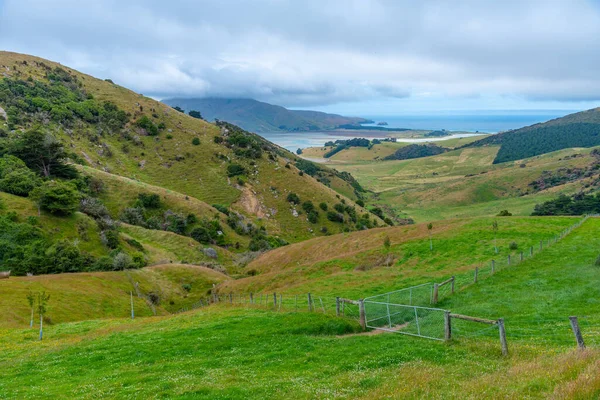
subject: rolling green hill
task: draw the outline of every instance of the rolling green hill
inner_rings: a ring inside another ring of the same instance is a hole
[[[289,110],[283,107],[270,104],[251,99],[201,98],[173,98],[161,100],[172,107],[178,106],[188,112],[194,110],[200,112],[203,118],[209,121],[220,120],[232,123],[252,132],[267,132],[292,131],[296,132],[334,129],[341,125],[352,125],[369,121],[364,118],[347,117],[315,111],[305,110]]]
[[[229,123],[212,124],[181,113],[161,103],[130,91],[110,81],[102,81],[47,60],[9,52],[0,52],[0,64],[5,72],[0,83],[0,107],[7,112],[0,117],[0,190],[23,198],[30,197],[32,210],[38,203],[42,215],[67,216],[80,209],[98,224],[95,240],[102,239],[103,243],[90,252],[83,246],[82,265],[94,264],[90,257],[115,257],[120,249],[132,254],[142,241],[153,249],[144,255],[147,262],[166,260],[180,262],[220,262],[231,272],[235,272],[233,253],[260,251],[317,236],[383,225],[383,220],[354,203],[365,192],[350,175],[306,161],[258,136]],[[14,229],[28,229],[31,242],[40,245],[41,236],[23,224],[28,221],[21,220],[10,225]],[[159,235],[151,230],[166,231],[177,245],[161,249]],[[81,239],[77,234],[63,237],[65,246],[74,251]],[[3,270],[9,268],[9,257],[20,257],[20,250],[15,248],[1,257]],[[3,212],[9,216],[18,202],[14,197],[6,197]],[[46,232],[44,248],[52,245],[54,237]],[[344,209],[334,216],[327,215],[336,205]],[[127,244],[126,235],[138,242],[131,249]],[[124,223],[120,238],[111,233],[118,231],[120,222]],[[76,231],[75,224],[64,219],[72,233]],[[38,188],[46,193],[36,201]],[[191,246],[193,251],[181,250]]]
[[[483,139],[467,145],[468,147],[489,146],[501,145],[493,163],[500,163],[518,160],[563,149],[577,147],[592,147],[600,145],[600,107],[585,111],[572,114],[546,122],[490,136]]]

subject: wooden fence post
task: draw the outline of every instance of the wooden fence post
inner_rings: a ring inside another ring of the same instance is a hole
[[[366,317],[365,310],[364,301],[365,300],[361,299],[359,301],[359,316],[360,324],[363,330],[366,330]]]
[[[530,249],[530,256],[533,256],[533,246],[531,246]]]
[[[478,267],[475,268],[474,277],[474,283],[477,283],[478,277]]]
[[[312,306],[312,301],[311,294],[309,293],[307,294],[308,300],[308,307],[309,311],[313,311]]]
[[[250,304],[254,304],[254,301],[253,294],[251,291],[249,296],[250,302]]]
[[[508,349],[506,337],[506,333],[504,324],[504,320],[505,319],[501,318],[497,320],[497,322],[499,329],[499,333],[502,351],[502,355],[507,356],[508,354]]]
[[[451,287],[451,293],[454,294],[455,290],[455,276],[452,276]]]
[[[509,254],[507,258],[508,265],[511,265],[511,257]]]
[[[433,304],[437,304],[438,300],[439,285],[436,283],[434,283],[433,292],[433,298],[432,302]]]
[[[279,306],[278,310],[281,311],[282,304],[283,302],[282,298],[282,294],[280,294],[279,297]]]
[[[131,290],[130,294],[131,308],[131,319],[134,319],[134,310],[133,295]]]
[[[295,306],[295,310],[297,313],[298,309],[297,305],[298,295],[295,295],[295,300],[294,304]]]
[[[340,298],[338,297],[336,297],[336,316],[340,317]]]
[[[229,295],[230,304],[233,304],[233,296],[231,292]]]
[[[273,293],[274,308],[277,308],[277,297],[276,293]]]
[[[445,341],[447,341],[451,340],[451,320],[450,311],[445,311],[444,317],[445,325]]]
[[[578,347],[580,350],[584,350],[585,348],[584,340],[583,339],[578,322],[578,320],[576,316],[570,316],[569,318],[571,325],[573,331],[577,342]]]
[[[491,273],[494,274],[495,272],[495,260],[492,260],[491,263]]]

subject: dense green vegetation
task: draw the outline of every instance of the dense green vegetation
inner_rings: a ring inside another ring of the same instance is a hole
[[[600,108],[586,111],[569,115],[552,121],[494,135],[472,143],[466,146],[478,146],[501,145],[494,162],[499,163],[517,160],[572,147],[591,147],[600,145]]]
[[[425,157],[436,155],[443,153],[447,151],[447,149],[438,146],[434,144],[413,144],[400,148],[393,153],[394,154],[388,156],[383,159],[388,160],[402,160]]]
[[[570,196],[563,194],[560,195],[555,199],[547,201],[541,204],[536,204],[532,215],[572,215],[595,214],[600,214],[600,193],[592,194],[587,194],[580,193]]]

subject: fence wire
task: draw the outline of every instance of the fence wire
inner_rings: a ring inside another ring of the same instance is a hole
[[[439,340],[444,340],[444,320],[445,310],[433,308],[380,302],[369,300],[365,300],[366,327],[373,328],[387,331]]]

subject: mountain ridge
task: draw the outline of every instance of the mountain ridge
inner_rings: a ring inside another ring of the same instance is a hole
[[[222,120],[232,123],[250,131],[257,132],[296,132],[334,129],[341,125],[366,123],[371,121],[363,118],[355,117],[350,117],[309,110],[290,110],[281,106],[246,98],[173,98],[163,99],[162,102],[173,107],[179,107],[188,112],[194,110],[200,112],[206,121]]]

